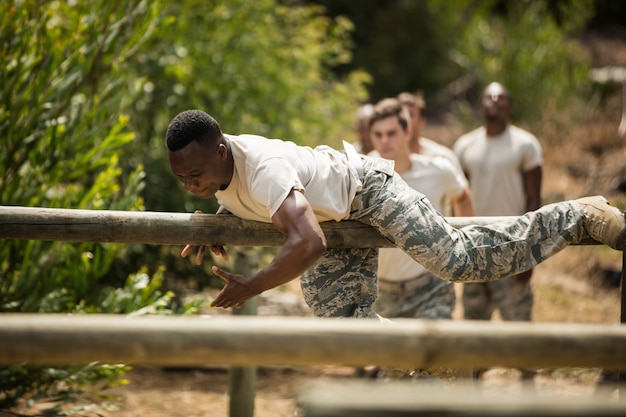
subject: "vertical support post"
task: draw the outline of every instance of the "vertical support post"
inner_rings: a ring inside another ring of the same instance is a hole
[[[229,417],[253,417],[254,413],[254,404],[255,396],[257,371],[256,367],[231,367],[229,371],[230,378],[229,385]],[[258,255],[253,250],[248,253],[242,251],[238,251],[236,257],[234,267],[234,273],[250,276],[256,272],[258,268]],[[258,301],[255,297],[245,302],[240,308],[233,307],[232,312],[233,315],[256,315]]]
[[[626,236],[624,236],[624,251],[622,254],[622,274],[619,287],[620,289],[620,311],[619,322],[623,325],[626,321]],[[617,396],[619,400],[626,402],[626,394],[623,389],[626,387],[626,371],[620,371],[617,378]],[[624,95],[626,98],[626,82],[624,88]],[[624,211],[624,217],[626,220],[626,211]]]

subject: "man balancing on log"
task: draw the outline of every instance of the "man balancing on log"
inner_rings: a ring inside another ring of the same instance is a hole
[[[618,250],[623,250],[626,225],[621,212],[600,195],[547,205],[521,216],[487,226],[466,226],[455,230],[431,205],[425,196],[407,185],[395,171],[392,161],[359,155],[344,141],[345,151],[338,151],[326,146],[311,148],[284,141],[253,135],[224,135],[215,119],[201,110],[188,110],[177,115],[168,126],[166,137],[170,167],[188,191],[202,198],[217,197],[221,212],[228,212],[244,219],[271,223],[288,238],[270,264],[251,276],[230,273],[213,265],[212,271],[226,283],[213,302],[213,306],[226,308],[240,305],[252,297],[300,276],[304,299],[317,317],[380,317],[372,307],[377,296],[377,249],[327,249],[325,236],[318,222],[355,220],[371,226],[440,278],[455,282],[482,282],[514,275],[530,269],[569,245],[590,238]],[[224,247],[212,246],[215,255],[225,255]],[[202,262],[204,248],[200,245],[196,263]],[[189,245],[183,249],[182,256],[187,256],[193,248]]]

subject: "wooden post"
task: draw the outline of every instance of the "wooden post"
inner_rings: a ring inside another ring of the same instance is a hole
[[[254,413],[254,407],[256,383],[257,371],[256,367],[231,367],[229,371],[230,375],[229,388],[229,417],[253,417]],[[243,275],[249,276],[258,270],[258,254],[253,251],[246,252],[242,251],[237,251],[234,267],[234,272]],[[245,302],[241,308],[233,308],[232,313],[237,316],[246,315],[256,315],[258,301],[257,296]]]
[[[626,236],[624,236],[624,247],[625,251],[622,255],[622,275],[620,281],[620,297],[621,302],[620,309],[620,325],[626,323]],[[624,395],[623,390],[626,385],[626,371],[622,370],[617,373],[617,396],[620,401],[626,403],[626,395]],[[624,217],[626,220],[626,211],[624,211]],[[625,87],[624,93],[626,96],[626,84]],[[626,107],[624,107],[624,111],[626,112]]]

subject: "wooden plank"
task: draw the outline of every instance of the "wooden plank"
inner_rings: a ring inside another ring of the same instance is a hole
[[[421,383],[414,381],[397,381],[384,383],[367,381],[348,381],[339,382],[327,381],[310,383],[301,389],[298,396],[298,401],[302,406],[304,417],[387,417],[444,416],[448,417],[507,416],[533,417],[576,416],[582,417],[623,416],[625,411],[624,405],[613,401],[608,401],[603,397],[592,397],[560,398],[541,396],[529,389],[513,394],[491,393],[466,385],[458,383],[446,385],[425,381]]]
[[[403,367],[443,366],[457,368],[472,366],[485,367],[596,367],[620,370],[626,370],[626,325],[551,323],[461,321],[396,319],[393,325],[382,325],[376,320],[352,319],[326,319],[295,317],[237,317],[229,316],[207,317],[133,317],[110,315],[87,315],[1,314],[0,319],[0,364],[25,363],[36,365],[61,365],[99,362],[167,366],[228,365],[241,366],[264,365],[293,365],[297,366],[334,365],[361,366],[372,364]]]
[[[0,238],[9,239],[79,242],[108,242],[171,245],[200,244],[215,245],[281,246],[285,243],[286,237],[275,229],[272,224],[245,220],[229,215],[198,214],[96,210],[61,209],[11,206],[0,206]],[[392,243],[371,227],[357,221],[343,221],[321,223],[329,248],[360,248],[393,247]],[[506,217],[452,217],[447,219],[450,224],[458,228],[472,224],[485,225],[490,224],[510,218]],[[591,240],[582,244],[598,244]]]

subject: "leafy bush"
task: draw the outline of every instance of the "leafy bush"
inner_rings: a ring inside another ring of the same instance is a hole
[[[581,28],[591,15],[593,8],[590,1],[576,1],[562,2],[560,11],[561,21],[557,22],[546,1],[519,1],[506,3],[503,12],[488,8],[474,15],[463,36],[459,38],[456,49],[451,51],[451,55],[457,64],[483,89],[491,81],[499,81],[509,89],[513,100],[512,112],[515,119],[528,120],[541,119],[544,110],[548,108],[562,108],[573,98],[590,95],[589,64],[567,38],[567,34]],[[469,114],[469,123],[476,123],[479,116]]]
[[[209,3],[197,0],[185,2],[88,0],[79,2],[14,0],[0,4],[0,37],[6,64],[0,87],[0,130],[6,149],[0,157],[0,204],[90,209],[143,210],[145,195],[151,210],[181,210],[190,197],[172,198],[172,189],[182,191],[167,167],[162,137],[168,121],[176,112],[191,107],[201,107],[215,115],[229,133],[255,132],[295,140],[304,144],[335,143],[351,133],[352,115],[365,93],[366,74],[357,72],[340,81],[328,71],[328,65],[350,59],[348,50],[350,23],[344,19],[329,20],[316,8],[270,0]],[[149,276],[147,268],[120,267],[120,254],[147,264],[162,257],[138,245],[20,241],[1,241],[0,246],[0,312],[160,314],[181,313],[197,312],[201,301],[175,305],[173,292],[161,289],[164,273],[162,267]],[[83,387],[97,380],[109,385],[125,371],[125,366],[93,364],[87,367],[37,368],[18,365],[0,368],[3,382],[0,409],[51,400],[55,405],[43,414],[90,412],[90,404],[74,406],[86,392]],[[166,247],[156,251],[172,252]]]
[[[160,28],[129,64],[127,69],[146,81],[145,87],[133,106],[132,118],[137,134],[128,158],[123,161],[129,171],[144,165],[146,186],[142,193],[147,211],[192,212],[197,209],[210,213],[217,209],[216,200],[202,200],[185,191],[169,168],[164,141],[166,126],[178,111],[199,107],[216,117],[225,133],[254,133],[290,140],[305,145],[328,144],[341,147],[341,139],[356,140],[352,131],[353,118],[360,102],[366,98],[365,84],[370,80],[363,71],[355,71],[340,79],[329,70],[331,66],[351,59],[350,46],[351,23],[344,18],[331,19],[325,16],[319,7],[302,6],[302,2],[273,0],[214,2],[190,0],[183,2],[168,2],[161,11]],[[167,266],[166,285],[176,285],[183,276],[186,288],[218,287],[224,282],[211,273],[208,261],[203,268],[179,258],[180,248],[145,246],[134,261]],[[134,270],[132,265],[125,270]]]
[[[11,205],[96,209],[142,210],[143,202],[139,194],[143,186],[144,173],[141,165],[124,174],[119,163],[121,151],[133,141],[134,135],[128,128],[129,119],[123,111],[142,84],[124,73],[123,67],[150,31],[157,18],[158,2],[92,0],[77,2],[51,1],[8,1],[0,3],[0,42],[3,51],[4,65],[0,87],[0,132],[4,148],[0,158],[0,203]],[[57,242],[0,240],[0,312],[78,313],[85,312],[129,313],[133,311],[154,312],[165,310],[172,294],[159,292],[160,274],[151,279],[143,272],[129,277],[127,286],[116,291],[103,285],[103,279],[123,244],[72,244]],[[38,412],[48,415],[83,413],[91,411],[92,403],[79,401],[86,393],[97,398],[100,390],[117,383],[127,366],[95,364],[63,368],[35,367],[17,365],[0,367],[0,409],[8,409],[20,404],[28,409],[40,401],[52,403],[49,408]]]

